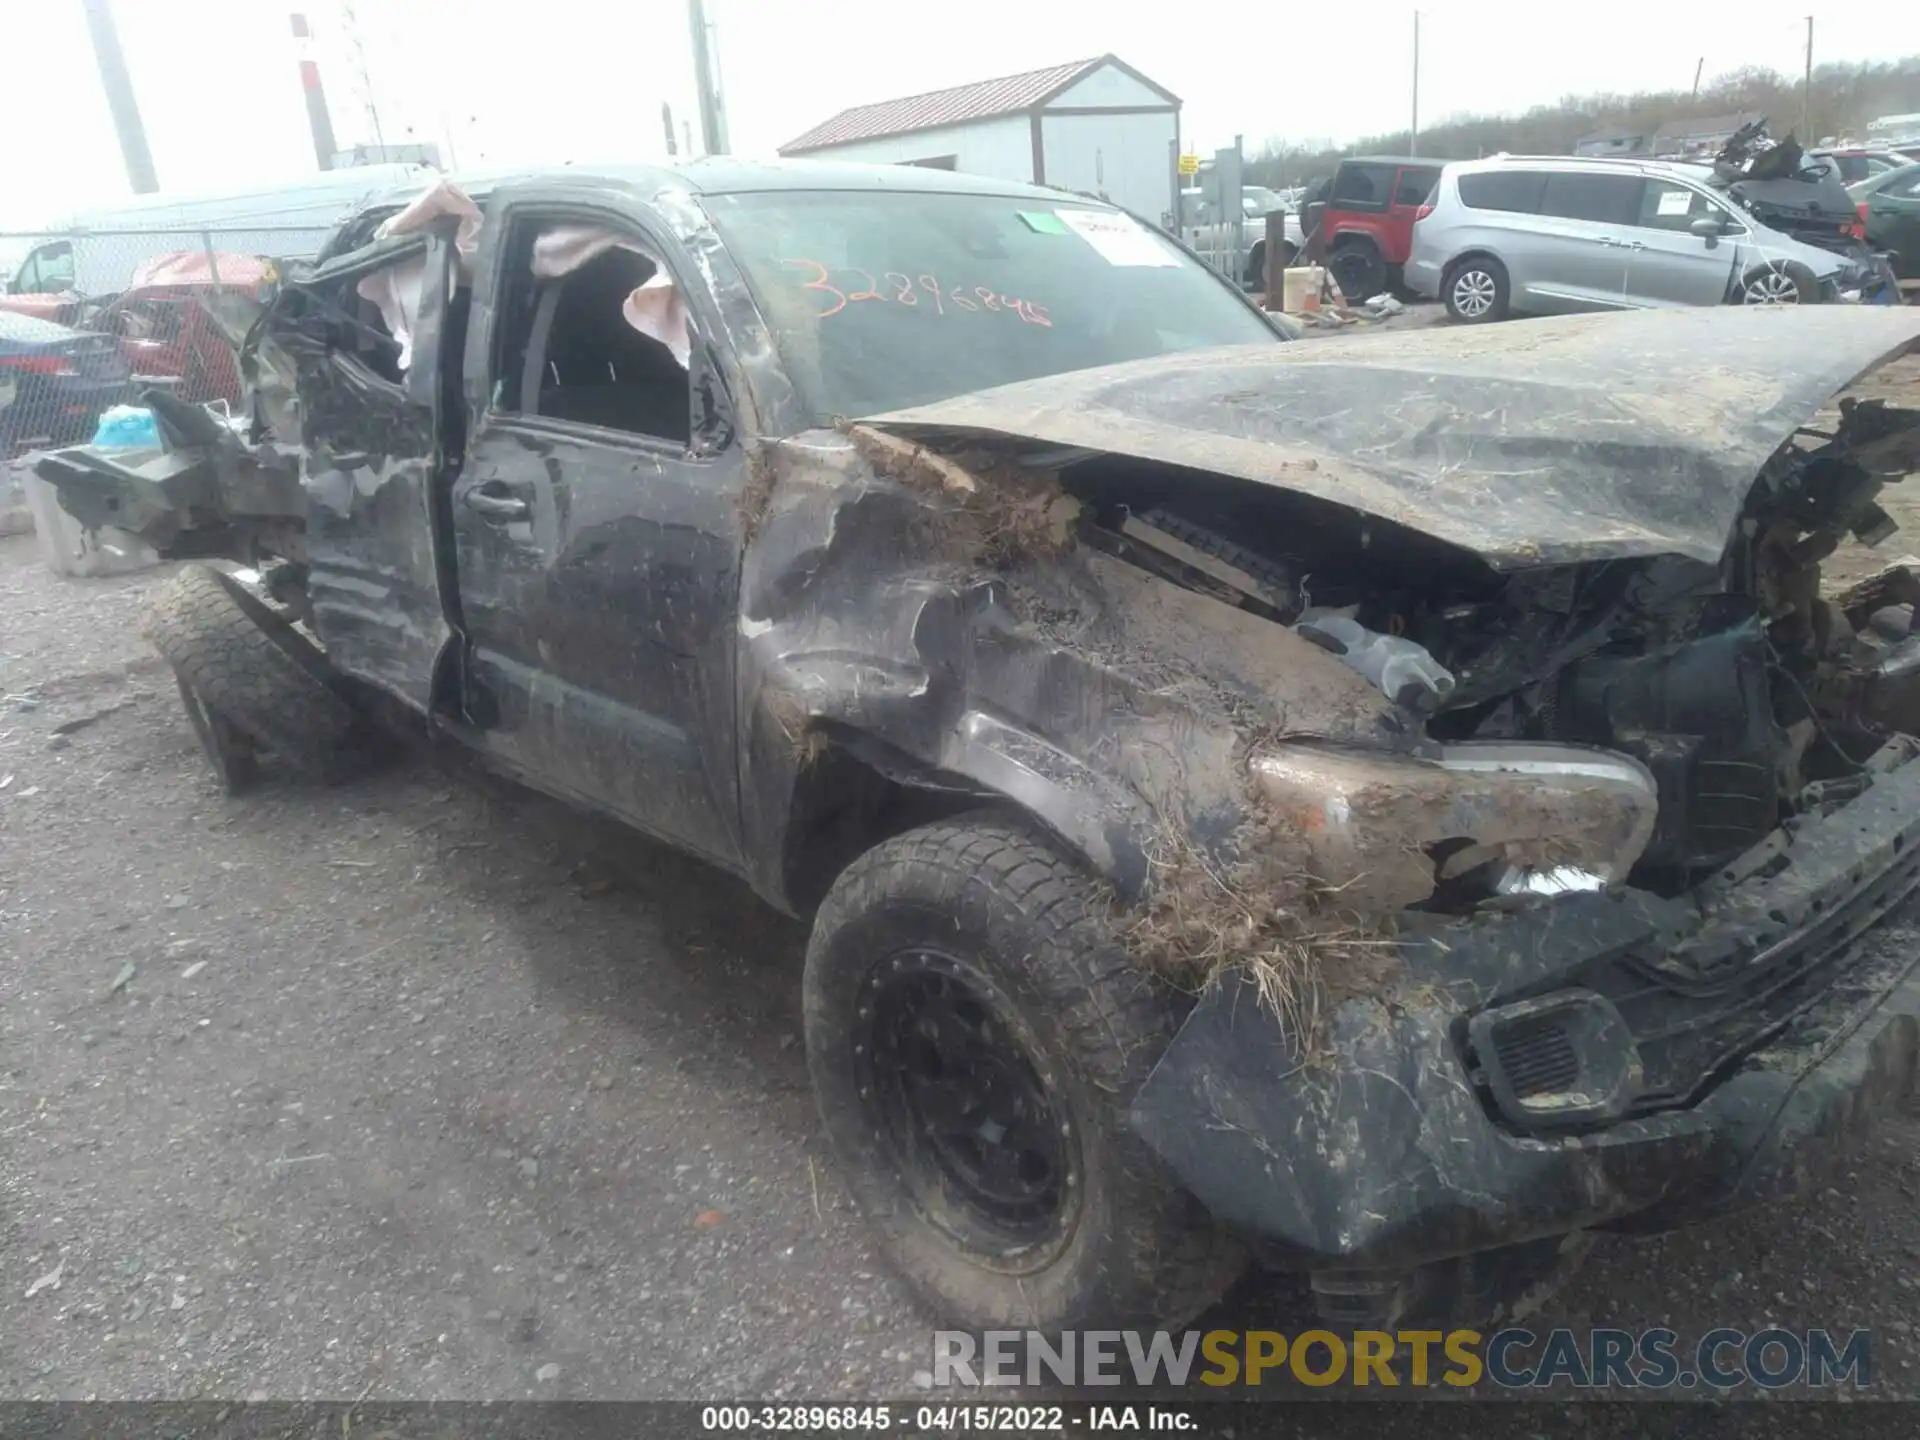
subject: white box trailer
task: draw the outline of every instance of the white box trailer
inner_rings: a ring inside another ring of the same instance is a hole
[[[201,248],[207,236],[214,251],[284,259],[309,259],[346,214],[369,198],[417,182],[432,172],[413,164],[384,164],[319,172],[292,182],[196,196],[155,195],[66,216],[43,228],[46,238],[31,248],[7,281],[8,294],[76,294],[89,297],[115,294],[124,288],[137,265],[164,253]]]

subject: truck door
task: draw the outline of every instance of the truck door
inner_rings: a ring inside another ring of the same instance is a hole
[[[315,628],[336,668],[397,695],[424,714],[431,708],[435,672],[450,634],[440,589],[435,497],[442,466],[441,348],[467,297],[453,293],[453,248],[449,237],[425,233],[372,242],[287,285],[270,311],[249,365],[291,371],[297,381],[307,507],[308,586]],[[411,356],[403,366],[402,343],[367,293],[389,278],[409,287],[418,278],[419,304],[411,329]]]
[[[469,337],[466,367],[472,443],[450,498],[465,651],[464,714],[481,748],[540,788],[580,800],[730,865],[738,858],[733,682],[744,457],[732,434],[713,345],[647,318],[669,312],[670,289],[699,274],[657,228],[623,212],[596,209],[527,191],[510,200],[483,235],[475,314],[490,318]],[[698,307],[704,292],[678,292]]]

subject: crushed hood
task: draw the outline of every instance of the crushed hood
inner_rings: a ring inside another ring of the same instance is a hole
[[[983,437],[1130,457],[1229,476],[1325,500],[1447,541],[1502,569],[1670,553],[1717,561],[1763,463],[1842,388],[1920,339],[1920,310],[1819,306],[1674,310],[1585,316],[1474,328],[1441,327],[1292,344],[1207,350],[1046,377],[873,417],[870,423],[921,437]]]

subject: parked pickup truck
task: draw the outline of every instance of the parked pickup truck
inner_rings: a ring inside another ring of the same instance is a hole
[[[1281,211],[1285,248],[1279,257],[1282,268],[1292,265],[1306,244],[1296,206],[1291,208],[1279,193],[1262,186],[1242,186],[1239,217],[1219,215],[1215,202],[1201,188],[1182,190],[1179,229],[1187,243],[1217,268],[1232,270],[1232,258],[1243,248],[1246,257],[1238,268],[1245,287],[1258,290],[1265,284],[1266,216]]]
[[[1216,1298],[1249,1259],[1307,1275],[1330,1318],[1379,1328],[1487,1314],[1557,1276],[1593,1229],[1660,1229],[1772,1199],[1846,1156],[1859,1121],[1910,1093],[1920,1026],[1920,954],[1900,917],[1920,877],[1920,579],[1900,568],[1823,599],[1818,560],[1844,538],[1884,539],[1879,487],[1920,466],[1920,411],[1831,397],[1920,338],[1916,313],[1710,311],[1543,320],[1526,335],[1434,330],[1291,344],[1219,275],[1128,215],[1043,190],[918,169],[701,162],[682,171],[549,172],[372,207],[281,288],[244,349],[252,415],[229,424],[162,395],[163,456],[131,461],[77,447],[38,463],[78,520],[131,528],[169,555],[245,562],[182,568],[151,623],[217,773],[238,789],[265,763],[326,775],[378,732],[438,733],[504,773],[701,854],[813,926],[801,987],[811,1076],[845,1178],[887,1254],[946,1320],[1050,1329],[1179,1322]]]

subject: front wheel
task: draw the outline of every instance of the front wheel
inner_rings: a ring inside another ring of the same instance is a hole
[[[1126,1125],[1123,1111],[1179,1026],[1178,997],[1126,959],[1104,919],[1104,894],[1093,879],[1032,832],[984,813],[914,830],[864,854],[835,883],[816,919],[805,968],[804,1005],[809,1064],[823,1119],[847,1183],[891,1261],[943,1319],[978,1329],[1178,1325],[1218,1298],[1244,1265],[1244,1255]]]
[[[1246,285],[1258,291],[1265,286],[1265,240],[1254,245],[1249,255],[1245,276]],[[1290,243],[1284,243],[1279,255],[1280,267],[1283,271],[1293,266],[1297,257],[1295,247]]]
[[[1741,282],[1739,301],[1744,305],[1810,304],[1819,301],[1818,285],[1812,276],[1793,264],[1769,264],[1754,267]]]
[[[1455,263],[1447,272],[1442,285],[1442,295],[1449,314],[1457,322],[1470,324],[1497,321],[1507,317],[1510,300],[1509,278],[1502,264],[1491,257],[1475,256]]]

